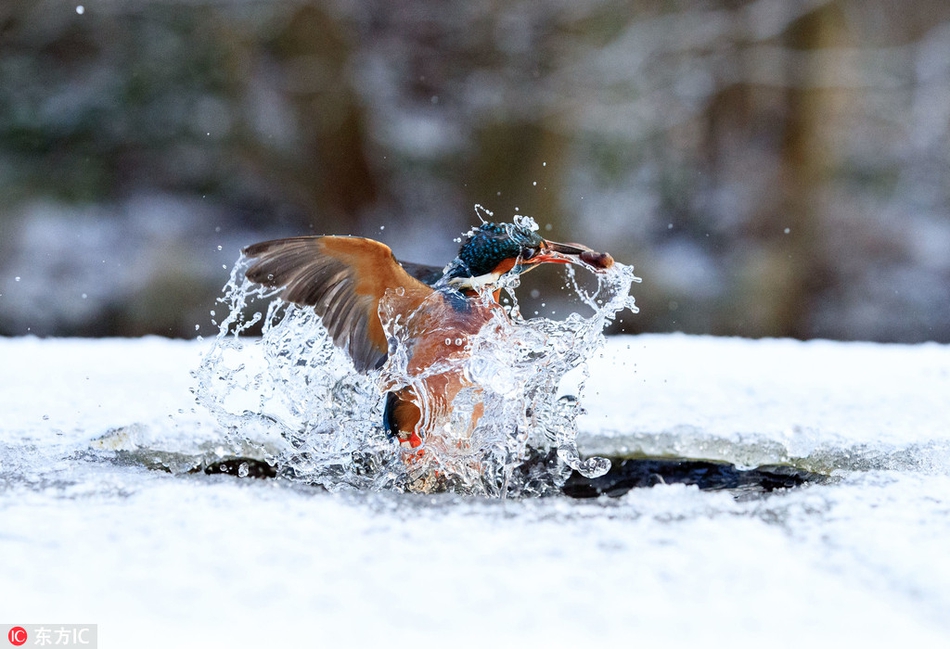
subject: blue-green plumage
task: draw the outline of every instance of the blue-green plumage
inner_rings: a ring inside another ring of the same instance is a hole
[[[450,266],[445,276],[446,279],[469,277],[478,277],[491,273],[505,260],[530,257],[541,245],[543,240],[536,232],[518,225],[508,224],[485,223],[471,233],[468,239],[462,244],[457,257]]]

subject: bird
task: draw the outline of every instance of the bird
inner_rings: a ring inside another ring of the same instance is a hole
[[[270,240],[244,247],[243,256],[253,261],[244,274],[252,283],[279,290],[278,297],[287,302],[313,308],[335,344],[346,351],[356,371],[366,373],[382,370],[400,339],[407,345],[405,373],[411,381],[386,386],[383,426],[405,451],[421,458],[427,445],[446,443],[440,433],[451,414],[454,400],[462,389],[471,385],[461,365],[469,351],[467,342],[503,309],[498,300],[505,278],[521,274],[546,263],[578,263],[600,274],[613,266],[613,257],[577,243],[560,243],[544,239],[536,232],[536,225],[517,218],[514,223],[485,222],[466,233],[456,258],[443,267],[398,261],[389,246],[372,239],[353,236],[311,235]],[[470,436],[484,410],[480,403],[474,407],[468,429],[460,437]],[[403,330],[402,338],[386,334],[396,321]]]

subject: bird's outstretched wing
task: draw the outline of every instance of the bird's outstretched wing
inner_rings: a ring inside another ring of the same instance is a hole
[[[348,352],[357,370],[363,372],[381,366],[387,355],[387,343],[378,314],[379,301],[388,289],[403,288],[406,295],[417,295],[419,303],[434,290],[405,270],[394,257],[389,247],[377,241],[356,237],[334,236],[304,236],[261,242],[245,248],[242,253],[257,260],[246,272],[246,277],[257,284],[284,289],[279,296],[286,301],[301,305],[312,306],[324,323],[335,343]]]

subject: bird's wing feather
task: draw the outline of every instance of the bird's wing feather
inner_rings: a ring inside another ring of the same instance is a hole
[[[397,260],[409,275],[417,279],[428,286],[434,286],[443,276],[443,267],[434,266]]]
[[[397,262],[388,246],[373,240],[355,237],[325,236],[305,236],[267,241],[244,248],[244,255],[257,260],[245,273],[249,280],[262,285],[283,289],[280,295],[285,301],[313,307],[322,320],[336,344],[347,351],[358,371],[365,372],[382,364],[387,354],[387,342],[378,315],[379,301],[388,289],[404,288],[404,294],[418,297],[419,303],[434,290],[411,275]]]

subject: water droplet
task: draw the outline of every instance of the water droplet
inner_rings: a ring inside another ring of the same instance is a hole
[[[247,462],[243,462],[239,465],[237,473],[239,477],[244,478],[248,477],[249,473],[249,466]]]
[[[217,248],[218,251],[222,251],[223,250],[223,246],[222,245],[218,245]]]
[[[21,281],[21,277],[19,276],[17,276],[14,278],[16,282],[20,282]]]
[[[786,227],[784,230],[785,235],[790,233],[790,228]]]
[[[76,7],[76,13],[80,15],[83,15],[85,10],[83,5],[79,5],[77,6]]]

